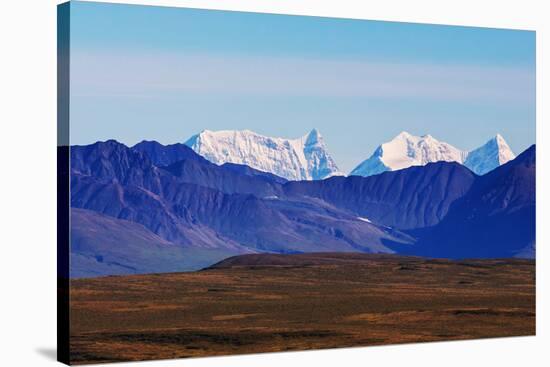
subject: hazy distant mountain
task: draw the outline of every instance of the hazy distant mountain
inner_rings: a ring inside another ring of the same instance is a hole
[[[371,157],[361,163],[349,175],[368,176],[375,175],[387,171],[394,171],[414,166],[422,166],[430,163],[442,161],[451,162],[457,162],[465,165],[477,174],[482,175],[516,157],[502,137],[498,135],[483,146],[471,152],[461,150],[447,143],[439,141],[430,135],[415,136],[403,131],[390,141],[379,146]]]
[[[189,139],[185,144],[189,146],[196,152],[210,161],[219,165],[226,163],[233,163],[245,165],[258,170],[271,173],[289,180],[317,180],[340,174],[338,168],[328,152],[323,139],[319,132],[315,129],[303,137],[296,139],[290,139],[267,137],[248,130],[240,131],[215,131],[205,130]]]

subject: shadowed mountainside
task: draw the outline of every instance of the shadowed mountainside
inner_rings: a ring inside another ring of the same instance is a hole
[[[439,257],[479,257],[483,258],[520,256],[531,258],[535,256],[536,194],[536,149],[533,145],[515,159],[478,178],[467,194],[451,206],[448,214],[440,224],[419,233],[420,239],[414,250],[414,254]],[[410,249],[404,249],[409,253]]]
[[[72,248],[71,265],[71,277],[75,278],[99,276],[109,274],[121,274],[154,273],[159,271],[172,272],[185,270],[197,270],[209,265],[214,261],[226,258],[239,252],[246,253],[246,249],[235,250],[228,246],[224,248],[204,248],[196,246],[179,246],[160,237],[141,225],[137,223],[104,215],[88,210],[72,208],[71,213],[72,228],[71,235]]]
[[[319,198],[337,207],[346,209],[360,216],[365,217],[376,223],[404,230],[432,226],[438,223],[446,215],[451,204],[467,193],[477,176],[465,167],[457,163],[438,162],[422,166],[384,173],[378,175],[366,177],[355,176],[345,177],[334,177],[321,181],[308,181],[290,182],[283,187],[286,195],[293,197],[301,195]]]

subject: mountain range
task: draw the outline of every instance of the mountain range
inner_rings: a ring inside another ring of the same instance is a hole
[[[199,269],[233,255],[264,252],[274,253],[337,252],[397,253],[442,257],[533,257],[535,253],[535,146],[531,147],[519,156],[481,176],[473,172],[465,165],[455,162],[439,161],[363,177],[334,175],[325,179],[289,180],[269,172],[235,162],[217,164],[198,154],[187,144],[164,145],[153,141],[144,141],[132,147],[111,140],[84,146],[71,146],[71,277],[192,270]],[[319,132],[314,132],[309,145],[320,146]],[[309,147],[305,138],[301,147]]]
[[[204,159],[185,146],[168,146],[165,153],[157,144],[152,151],[153,158],[143,152],[144,145],[130,148],[113,140],[85,146],[72,146],[70,150],[71,164],[71,207],[78,209],[71,214],[71,236],[72,254],[79,260],[71,270],[73,276],[91,276],[106,271],[104,275],[142,272],[149,268],[137,267],[133,262],[137,255],[152,256],[146,240],[137,241],[128,231],[141,238],[153,239],[159,249],[154,256],[182,256],[193,253],[175,269],[173,260],[157,268],[158,272],[197,269],[203,267],[206,258],[212,263],[231,255],[260,251],[283,253],[335,251],[393,252],[385,243],[406,243],[411,241],[410,236],[358,219],[355,215],[313,198],[279,200],[285,181],[258,171],[232,165],[218,166]],[[157,166],[152,162],[171,155],[174,149],[186,151],[185,158],[167,166]],[[122,248],[128,248],[125,262],[120,252]],[[113,245],[105,247],[106,237]],[[151,262],[158,263],[162,262],[151,258]]]
[[[298,139],[288,139],[264,136],[248,130],[233,130],[215,131],[205,130],[189,139],[184,143],[206,159],[218,165],[229,163],[244,165],[257,170],[273,174],[284,179],[295,181],[324,179],[333,176],[344,176],[329,153],[326,144],[318,129],[314,129]],[[480,147],[471,151],[462,150],[429,135],[415,136],[406,132],[402,132],[393,139],[380,145],[370,157],[359,164],[349,174],[367,177],[387,171],[393,171],[440,161],[461,163],[478,175],[482,175],[516,157],[502,136],[498,134]],[[174,162],[178,156],[181,144],[170,145],[170,151],[166,157],[158,157],[160,163]],[[151,142],[143,142],[138,145],[145,145]]]

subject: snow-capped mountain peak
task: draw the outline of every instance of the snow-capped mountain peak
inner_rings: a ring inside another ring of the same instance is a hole
[[[515,155],[504,139],[500,134],[498,134],[482,146],[468,153],[464,163],[465,167],[466,166],[475,173],[481,175],[492,170],[501,165],[515,158]]]
[[[313,129],[310,133],[296,139],[288,139],[264,136],[249,130],[234,130],[216,131],[204,130],[200,133],[192,137],[185,143],[196,152],[212,162],[217,164],[230,163],[244,164],[259,170],[272,173],[290,180],[314,180],[326,178],[340,173],[334,161],[328,153],[323,138],[317,129]]]
[[[324,144],[324,142],[323,138],[320,133],[316,128],[313,128],[309,133],[304,136],[305,140],[305,145],[323,144]]]
[[[453,161],[462,162],[464,158],[465,153],[449,144],[444,142],[439,141],[430,135],[419,136],[415,136],[407,132],[403,131],[390,141],[379,146],[372,156],[354,169],[351,173],[351,175],[369,176],[386,171],[393,171],[406,168],[413,166],[421,166],[431,162],[444,161]]]
[[[369,176],[381,173],[385,171],[393,171],[414,166],[420,166],[439,161],[457,162],[465,165],[477,174],[483,174],[516,157],[502,136],[498,134],[483,146],[470,152],[459,149],[445,142],[440,141],[430,135],[416,136],[404,131],[389,141],[379,146],[371,157],[361,163],[349,174],[354,175]]]
[[[394,139],[407,139],[412,137],[413,135],[407,132],[407,131],[403,131],[399,133]]]

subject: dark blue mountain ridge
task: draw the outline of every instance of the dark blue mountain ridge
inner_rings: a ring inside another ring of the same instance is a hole
[[[471,257],[486,258],[519,256],[535,258],[536,224],[536,147],[533,145],[513,160],[482,176],[478,177],[467,194],[452,204],[448,214],[438,225],[417,233],[419,240],[414,250],[415,254],[424,256],[462,258]],[[405,252],[410,251],[409,247],[404,249]]]
[[[337,207],[348,210],[359,216],[364,217],[376,223],[405,230],[433,226],[444,218],[453,202],[467,193],[476,179],[476,175],[467,168],[457,163],[447,162],[437,162],[422,166],[418,166],[396,171],[386,172],[376,175],[367,177],[355,176],[344,177],[340,176],[328,178],[322,181],[310,181],[290,182],[284,185],[284,194],[290,197],[306,196],[319,198]]]
[[[205,165],[220,167],[233,172],[248,176],[257,176],[279,183],[284,183],[288,180],[270,173],[261,171],[250,167],[246,165],[231,163],[226,163],[218,166],[210,162],[196,152],[188,146],[180,143],[165,145],[155,141],[147,141],[145,140],[135,145],[130,149],[146,154],[156,166],[160,167],[165,166],[169,166],[177,162],[184,160],[193,160],[201,163]]]
[[[190,183],[205,187],[212,188],[228,194],[240,193],[241,194],[251,194],[260,197],[276,195],[281,192],[281,186],[278,177],[273,179],[269,176],[258,175],[254,174],[247,174],[248,171],[241,173],[239,168],[224,165],[220,166],[214,164],[208,161],[204,162],[191,159],[187,159],[173,163],[172,165],[161,168],[175,177],[179,182],[186,183]]]
[[[252,176],[256,176],[264,179],[270,181],[275,182],[281,184],[288,182],[286,179],[273,174],[268,172],[265,172],[255,169],[243,164],[229,163],[225,163],[221,165],[222,168],[238,173],[242,175]]]
[[[133,151],[124,145],[114,140],[110,140],[103,142],[97,142],[93,144],[84,146],[71,146],[70,153],[71,174],[92,177],[101,182],[117,182],[123,185],[131,185],[145,188],[150,191],[156,194],[160,194],[161,188],[159,177],[159,170],[146,155],[138,151]]]
[[[203,162],[207,162],[207,160],[193,151],[191,148],[186,145],[179,143],[164,145],[156,141],[150,141],[144,140],[131,147],[131,150],[140,152],[148,156],[156,166],[167,166],[184,159],[188,160],[190,159]]]
[[[251,168],[247,169],[237,168],[232,165],[225,165],[219,166],[208,161],[183,144],[176,144],[165,146],[153,141],[145,141],[130,148],[114,139],[85,146],[72,146],[70,150],[72,171],[104,181],[117,180],[122,184],[142,187],[156,194],[160,194],[161,190],[160,182],[161,170],[167,171],[175,175],[180,182],[196,184],[220,190],[226,193],[250,193],[260,197],[273,195],[280,192],[279,183],[283,179]],[[167,157],[178,157],[183,158],[166,167],[158,167],[153,161],[160,158],[163,163],[170,161]]]

